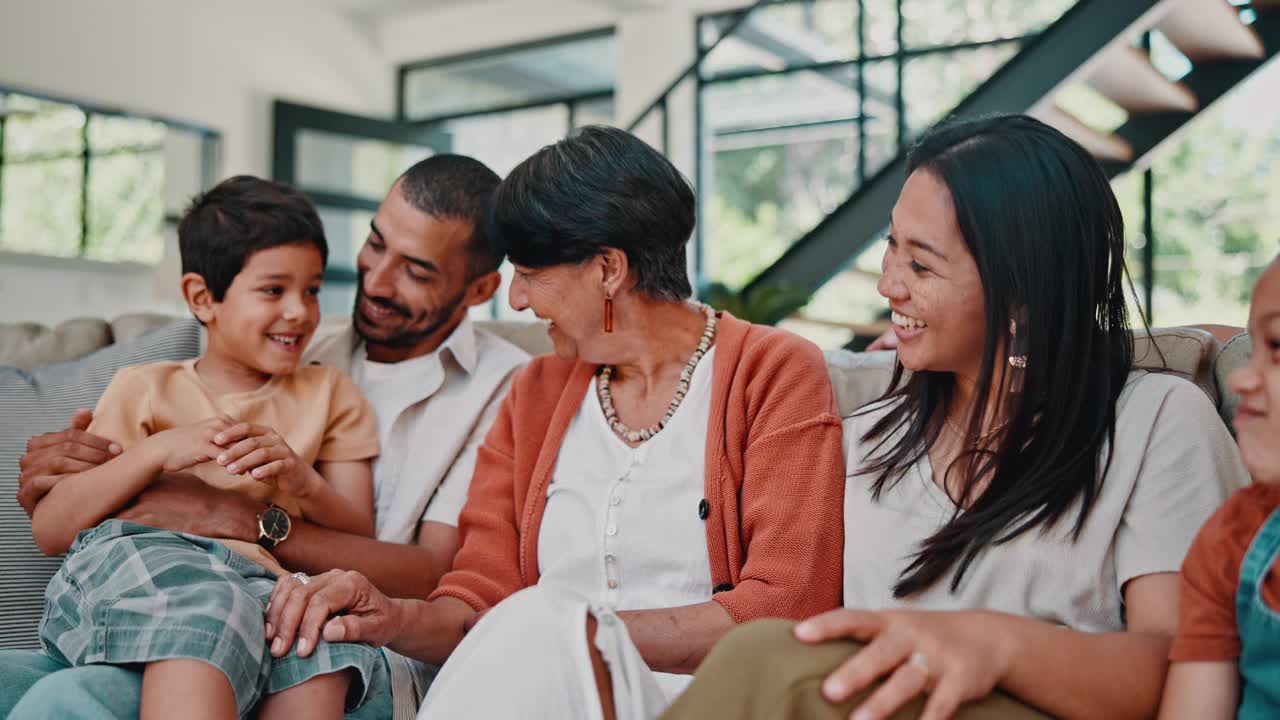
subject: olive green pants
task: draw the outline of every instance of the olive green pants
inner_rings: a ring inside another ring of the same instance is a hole
[[[821,697],[819,688],[825,677],[863,646],[853,641],[836,641],[814,646],[801,643],[793,635],[794,622],[767,619],[738,627],[718,643],[695,674],[693,683],[662,716],[663,720],[703,720],[707,718],[733,718],[738,720],[809,719],[847,719],[855,708],[872,690],[866,690],[839,704],[833,705]],[[959,720],[995,719],[1002,720],[1041,720],[1048,717],[1001,692],[996,692],[984,699],[963,705],[954,716]],[[923,698],[917,698],[892,716],[893,720],[913,720],[923,711]]]

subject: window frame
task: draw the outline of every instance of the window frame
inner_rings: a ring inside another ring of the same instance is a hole
[[[556,105],[567,105],[568,130],[573,130],[576,104],[614,98],[616,94],[616,77],[613,90],[579,93],[468,111],[447,113],[412,119],[407,117],[406,106],[406,89],[409,75],[414,71],[491,58],[585,40],[608,37],[617,37],[616,26],[607,26],[587,30],[447,55],[426,58],[401,64],[396,69],[396,118],[399,122],[427,126],[439,125],[450,121],[486,115],[507,113]]]
[[[75,108],[84,115],[80,151],[53,152],[14,160],[5,160],[5,128],[7,115],[0,113],[0,209],[4,204],[3,181],[6,167],[30,163],[76,160],[81,162],[79,241],[75,255],[56,255],[25,250],[13,250],[0,245],[0,255],[16,258],[36,258],[58,262],[70,261],[115,267],[151,266],[134,260],[114,260],[90,257],[90,228],[91,180],[96,159],[122,156],[143,157],[159,152],[163,163],[164,144],[128,146],[95,151],[90,140],[90,127],[94,117],[124,118],[163,124],[167,131],[176,131],[195,136],[200,143],[200,188],[207,189],[216,180],[220,159],[221,133],[207,127],[159,115],[128,111],[64,97],[9,84],[0,84],[0,95],[16,95]],[[179,215],[163,205],[161,229],[173,230],[179,222]]]

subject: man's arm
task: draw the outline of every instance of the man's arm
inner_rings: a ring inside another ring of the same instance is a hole
[[[317,574],[333,569],[356,570],[369,578],[377,588],[390,597],[425,599],[435,588],[440,578],[449,570],[460,543],[457,528],[443,523],[427,521],[420,524],[415,544],[386,543],[329,529],[306,522],[295,523],[288,539],[272,550],[282,563],[291,569]]]
[[[421,524],[415,544],[388,543],[319,526],[302,520],[294,519],[289,537],[273,549],[273,553],[286,568],[314,574],[336,569],[360,571],[388,596],[425,599],[435,587],[440,577],[449,570],[459,543],[457,529],[441,523],[425,522]],[[265,506],[237,493],[212,488],[196,479],[169,476],[161,479],[140,494],[133,505],[116,515],[122,519],[181,532],[254,542],[259,534],[257,518]]]

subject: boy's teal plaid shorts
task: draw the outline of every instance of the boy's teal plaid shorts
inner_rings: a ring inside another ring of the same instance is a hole
[[[362,704],[369,688],[388,681],[380,650],[357,643],[320,643],[310,657],[300,658],[293,649],[285,658],[271,659],[265,638],[264,609],[276,581],[271,572],[213,540],[110,519],[78,536],[64,564],[48,585],[40,641],[51,658],[70,667],[99,663],[122,665],[183,658],[206,662],[224,673],[233,687],[241,717],[247,717],[263,695],[285,690],[314,677],[347,669],[355,670],[347,700],[348,711]]]

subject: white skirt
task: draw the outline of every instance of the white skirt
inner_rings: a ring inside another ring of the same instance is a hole
[[[598,627],[595,643],[607,665],[611,677],[618,720],[649,720],[661,714],[674,698],[669,698],[634,646],[624,623],[608,608],[591,606],[585,598],[559,589],[537,586],[516,593],[494,607],[464,638],[434,680],[420,710],[418,720],[472,718],[531,718],[601,720],[603,714],[586,642],[586,618],[589,613],[597,619]]]

